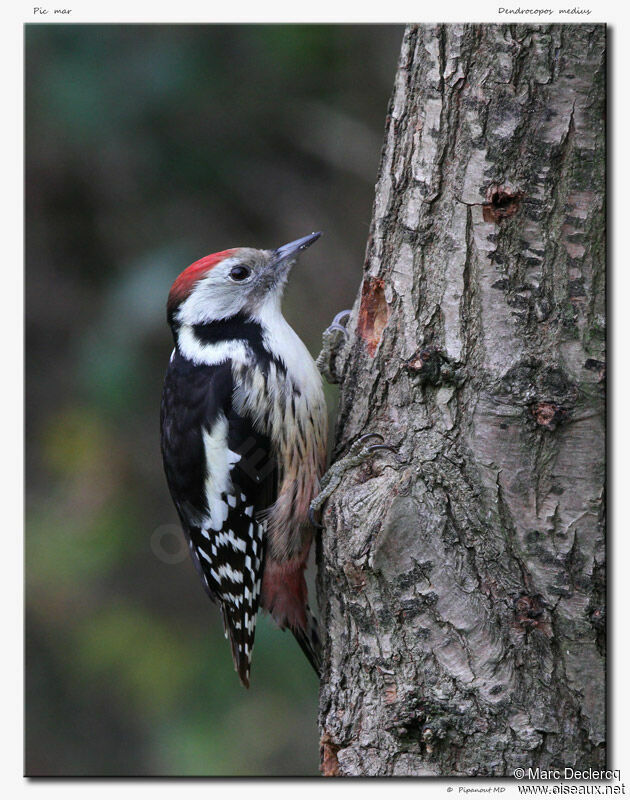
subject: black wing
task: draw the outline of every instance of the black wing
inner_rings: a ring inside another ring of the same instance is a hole
[[[196,365],[185,359],[176,350],[167,373],[162,400],[162,450],[168,484],[189,542],[194,563],[211,598],[220,603],[226,634],[230,639],[235,666],[242,681],[247,687],[264,564],[264,522],[259,521],[259,514],[274,501],[277,490],[277,468],[269,439],[255,430],[250,419],[237,415],[232,406],[233,380],[230,362],[217,365]],[[228,481],[223,480],[225,464],[221,462],[222,451],[208,446],[208,440],[219,445],[224,434],[228,453]]]

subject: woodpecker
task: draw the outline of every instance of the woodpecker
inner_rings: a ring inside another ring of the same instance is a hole
[[[319,640],[316,621],[309,608],[304,574],[313,532],[308,509],[318,491],[326,460],[327,414],[321,376],[305,345],[282,316],[281,299],[291,269],[298,255],[322,235],[315,232],[272,251],[242,247],[218,252],[194,262],[176,278],[168,295],[167,314],[175,345],[166,374],[161,405],[161,447],[168,486],[186,536],[193,561],[209,597],[219,605],[240,682],[248,688],[258,607],[268,610],[281,629],[290,629],[315,670],[319,673]]]

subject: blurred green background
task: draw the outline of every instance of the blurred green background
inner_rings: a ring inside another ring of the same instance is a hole
[[[385,120],[402,34],[402,26],[240,25],[26,25],[26,775],[314,775],[318,773],[317,682],[296,643],[264,617],[259,620],[250,692],[239,687],[216,607],[209,603],[184,548],[163,475],[159,447],[159,402],[164,372],[172,346],[163,308],[171,282],[184,267],[205,254],[234,246],[274,247],[318,229],[325,235],[295,268],[285,302],[286,316],[316,355],[322,332],[337,311],[352,305],[360,280]]]

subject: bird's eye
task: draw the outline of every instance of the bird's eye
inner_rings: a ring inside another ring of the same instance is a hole
[[[229,271],[229,276],[232,280],[237,282],[241,282],[245,280],[250,276],[251,272],[250,268],[246,266],[242,265],[236,265]]]

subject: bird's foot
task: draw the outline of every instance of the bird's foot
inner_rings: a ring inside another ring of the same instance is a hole
[[[334,317],[332,322],[328,329],[324,332],[331,332],[335,330],[341,331],[347,338],[347,331],[344,323],[342,326],[341,322],[344,318],[348,318],[351,314],[351,309],[347,309],[340,312]]]
[[[385,450],[396,452],[395,448],[384,443],[384,437],[377,433],[370,433],[362,436],[353,443],[346,455],[331,465],[320,481],[320,493],[312,500],[309,510],[309,520],[316,527],[320,528],[324,527],[316,521],[315,516],[321,509],[324,504],[338,487],[347,470],[362,464],[376,452]],[[367,444],[368,440],[378,439],[378,443]]]
[[[342,319],[350,317],[351,310],[344,310],[336,315],[331,324],[322,334],[322,349],[315,363],[321,373],[329,383],[336,384],[340,382],[340,379],[336,369],[336,363],[339,352],[348,335],[345,325],[342,325]]]

